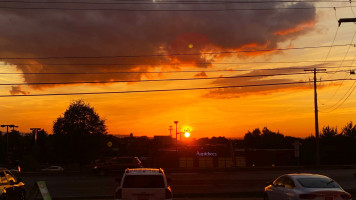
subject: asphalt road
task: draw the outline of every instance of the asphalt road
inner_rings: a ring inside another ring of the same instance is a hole
[[[237,171],[215,172],[210,171],[200,172],[181,173],[175,172],[166,172],[167,176],[171,180],[170,184],[172,188],[175,199],[193,199],[197,200],[234,199],[238,200],[242,199],[255,200],[260,199],[267,182],[273,180],[280,175],[288,173],[295,173],[295,170],[281,170],[276,169],[272,170],[245,170]],[[46,174],[40,173],[38,174],[24,174],[22,178],[27,187],[27,192],[34,185],[36,181],[46,181],[49,192],[54,199],[111,199],[118,184],[115,179],[120,177],[120,175],[116,175],[98,176],[90,174],[69,173],[53,174]],[[356,179],[354,176],[356,169],[338,169],[324,170],[301,170],[300,172],[323,174],[335,179],[345,190],[356,190]]]

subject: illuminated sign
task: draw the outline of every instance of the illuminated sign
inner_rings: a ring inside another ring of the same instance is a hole
[[[196,154],[196,156],[202,156],[200,157],[209,156],[217,156],[217,153],[205,152],[201,152],[197,151]]]

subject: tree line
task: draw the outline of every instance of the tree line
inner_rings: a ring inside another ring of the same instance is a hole
[[[105,123],[105,119],[102,119],[91,105],[81,100],[78,100],[71,103],[67,110],[53,122],[53,134],[49,134],[43,130],[38,131],[36,139],[33,133],[22,134],[15,130],[11,130],[7,138],[6,133],[0,132],[0,164],[10,167],[20,165],[24,167],[24,170],[37,170],[41,168],[41,165],[51,164],[84,166],[89,164],[99,158],[114,156],[142,156],[149,157],[155,146],[153,140],[147,137],[134,137],[118,138],[112,135],[107,134],[107,129]],[[224,137],[200,138],[195,141],[195,145],[224,145],[242,149],[291,149],[295,141],[300,141],[300,162],[304,165],[310,165],[315,163],[315,137],[300,138],[285,136],[281,133],[272,131],[266,127],[261,130],[257,128],[246,133],[243,139],[228,139]],[[327,126],[322,128],[320,135],[320,151],[322,164],[356,164],[356,130],[356,125],[349,121],[340,131],[336,128]]]

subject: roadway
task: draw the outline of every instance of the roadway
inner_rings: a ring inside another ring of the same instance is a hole
[[[170,184],[172,188],[175,199],[193,199],[197,200],[234,199],[238,200],[245,199],[254,200],[261,199],[262,194],[267,182],[273,180],[280,175],[288,173],[295,173],[295,170],[282,169],[264,170],[253,169],[255,170],[240,170],[215,172],[211,171],[197,172],[172,172],[166,171],[167,176],[170,180]],[[92,174],[68,173],[53,174],[35,173],[25,174],[22,177],[27,187],[27,192],[34,185],[36,181],[46,181],[49,192],[54,199],[112,199],[115,189],[118,184],[115,179],[120,178],[120,175],[97,176]],[[354,176],[356,169],[328,169],[318,170],[313,169],[309,170],[300,170],[300,172],[323,174],[332,178],[340,184],[345,189],[351,191],[356,191],[356,179]]]

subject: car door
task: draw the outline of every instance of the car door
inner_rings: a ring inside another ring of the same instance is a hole
[[[283,194],[282,196],[283,191],[282,189],[284,188],[283,181],[285,177],[286,176],[282,176],[278,178],[273,182],[272,188],[269,194],[269,196],[270,200],[282,200],[282,198]]]
[[[295,193],[294,188],[295,190],[295,184],[293,180],[287,176],[285,176],[282,181],[283,187],[281,187],[279,191],[280,193],[280,199],[283,200],[294,200],[295,198]]]

